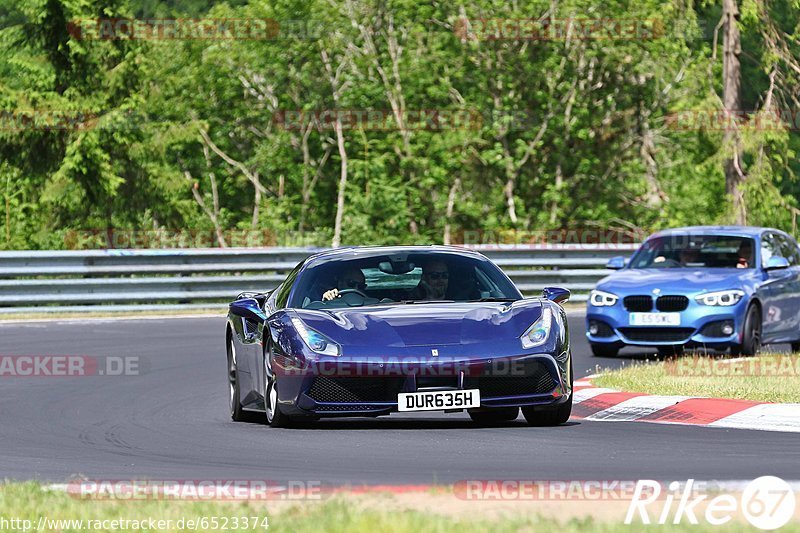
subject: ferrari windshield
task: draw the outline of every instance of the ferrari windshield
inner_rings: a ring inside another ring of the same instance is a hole
[[[754,268],[754,242],[752,238],[732,236],[681,234],[653,238],[644,243],[640,249],[631,260],[629,268],[639,269],[650,268]]]
[[[501,299],[516,300],[521,298],[519,291],[493,263],[478,256],[428,252],[424,253],[403,253],[387,255],[377,255],[352,259],[333,258],[308,267],[298,279],[289,302],[290,307],[318,309],[401,303],[405,304],[438,301],[478,301],[488,299]]]

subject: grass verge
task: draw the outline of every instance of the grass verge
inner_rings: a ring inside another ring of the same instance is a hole
[[[465,532],[504,531],[632,532],[642,525],[625,525],[623,521],[625,504],[619,501],[622,512],[597,518],[558,511],[558,519],[533,512],[524,502],[502,502],[512,505],[501,512],[492,512],[492,502],[469,502],[458,500],[450,493],[424,493],[405,503],[392,494],[339,494],[323,501],[303,502],[273,502],[247,503],[142,501],[95,501],[78,499],[62,492],[43,490],[36,482],[0,484],[0,531],[121,531],[125,530],[177,532],[188,531],[266,531],[291,532],[403,532],[408,531]],[[751,529],[739,520],[722,527],[707,525],[649,526],[659,531],[704,533],[709,532],[746,531]],[[582,509],[587,502],[563,502],[571,509]],[[789,530],[800,531],[800,525],[796,522],[788,525]],[[138,528],[131,522],[123,524],[114,520],[141,521]],[[147,521],[164,521],[151,529]],[[250,518],[246,528],[244,517]]]
[[[757,357],[733,359],[699,355],[688,355],[665,361],[638,363],[615,370],[605,372],[592,380],[595,386],[625,391],[662,395],[676,395],[739,399],[767,402],[800,403],[800,354],[782,354],[766,353]]]

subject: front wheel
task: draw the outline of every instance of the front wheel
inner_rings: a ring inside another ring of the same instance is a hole
[[[278,402],[278,381],[277,376],[273,370],[268,350],[265,349],[264,358],[265,391],[264,398],[266,422],[270,427],[287,427],[290,422],[290,418],[283,413]]]
[[[232,338],[228,343],[227,356],[229,400],[229,407],[231,419],[237,422],[250,422],[257,421],[253,413],[244,410],[241,405],[241,393],[236,354],[236,349]]]
[[[792,343],[791,344],[791,348],[792,352],[796,353],[800,352],[800,342],[794,342]]]
[[[557,426],[565,423],[570,419],[572,409],[574,390],[574,372],[571,358],[570,357],[569,370],[570,394],[567,401],[554,408],[543,410],[536,410],[533,406],[523,407],[521,409],[524,417],[530,426]]]
[[[762,322],[761,313],[757,305],[751,305],[747,310],[743,327],[742,343],[731,347],[731,354],[735,356],[751,356],[755,355],[760,351],[761,345],[761,338]]]
[[[620,348],[612,344],[603,344],[591,343],[590,345],[592,352],[595,357],[616,357]]]
[[[566,423],[569,419],[571,414],[573,395],[571,393],[567,401],[555,408],[544,410],[536,410],[532,407],[522,407],[522,413],[529,425],[538,427],[547,426],[554,426]]]
[[[495,424],[515,420],[519,414],[519,407],[500,408],[488,409],[484,411],[467,411],[471,419],[478,424],[487,425]]]

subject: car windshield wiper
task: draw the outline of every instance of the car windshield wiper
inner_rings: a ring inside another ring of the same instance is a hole
[[[514,302],[518,300],[515,298],[490,297],[489,297],[483,298],[470,300],[466,300],[469,302]]]

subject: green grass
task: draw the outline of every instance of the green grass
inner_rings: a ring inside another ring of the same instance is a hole
[[[339,532],[343,533],[424,531],[447,532],[521,531],[632,532],[642,525],[623,525],[622,519],[600,521],[590,518],[568,518],[558,521],[524,512],[484,516],[483,502],[476,502],[468,512],[460,512],[457,516],[406,509],[397,509],[392,495],[338,495],[322,502],[278,503],[167,502],[163,501],[101,501],[81,500],[61,492],[43,490],[36,482],[0,484],[0,519],[29,519],[35,529],[41,515],[49,519],[78,520],[172,520],[173,526],[149,531],[183,531],[176,526],[180,519],[217,518],[220,524],[227,517],[229,531],[245,531],[243,527],[232,528],[233,517],[255,516],[268,519],[269,531],[286,532]],[[694,533],[740,531],[750,530],[743,523],[736,523],[722,528],[707,525],[649,526],[660,531],[690,531]],[[442,497],[445,506],[452,494],[424,494],[423,498]],[[197,527],[194,531],[214,531],[224,529],[220,527]],[[88,530],[84,528],[61,526],[63,532]],[[92,528],[91,531],[113,531],[113,523],[106,527]],[[789,530],[800,531],[798,524],[791,524]],[[575,501],[575,509],[581,508],[583,502]],[[264,528],[251,528],[247,531],[264,531]],[[55,526],[51,526],[43,531],[56,531]]]
[[[638,363],[615,370],[605,372],[592,380],[593,385],[625,391],[664,395],[681,395],[741,399],[767,402],[800,403],[800,354],[764,354],[757,357],[731,361],[720,357],[689,355],[666,361]]]

